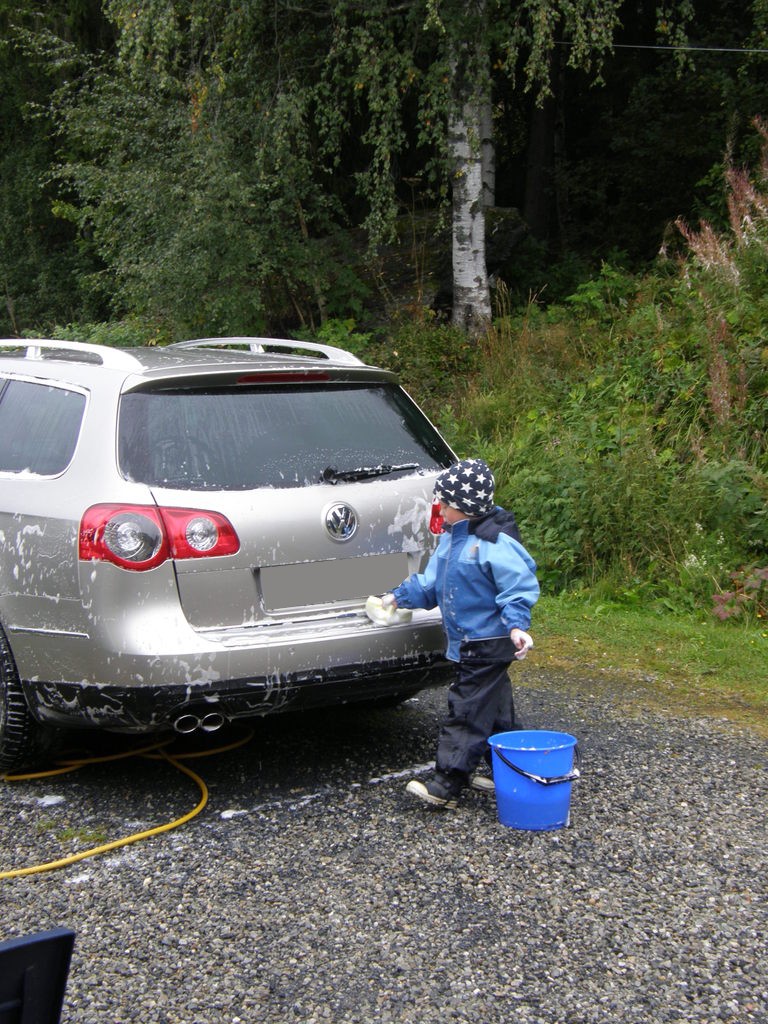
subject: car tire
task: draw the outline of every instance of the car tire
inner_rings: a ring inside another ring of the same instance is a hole
[[[34,759],[43,753],[48,739],[52,738],[53,730],[44,729],[34,721],[30,713],[20,684],[17,670],[5,632],[0,625],[0,773],[13,771],[29,766]]]

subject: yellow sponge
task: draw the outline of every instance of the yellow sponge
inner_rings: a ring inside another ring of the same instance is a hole
[[[365,610],[370,620],[376,624],[387,626],[408,623],[412,618],[412,612],[408,609],[399,609],[390,604],[384,605],[380,596],[371,595],[366,599]]]

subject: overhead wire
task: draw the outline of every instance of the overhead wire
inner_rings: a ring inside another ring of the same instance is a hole
[[[736,47],[722,47],[700,46],[680,44],[632,44],[612,43],[610,49],[641,50],[674,51],[687,52],[755,54],[768,54],[768,48]],[[556,45],[565,46],[575,45],[569,40],[556,40]]]
[[[664,51],[671,51],[721,53],[762,54],[768,54],[768,49],[764,48],[713,47],[669,44],[613,44],[615,49],[659,50]]]

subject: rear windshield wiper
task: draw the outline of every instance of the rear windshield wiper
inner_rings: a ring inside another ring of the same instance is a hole
[[[321,481],[328,483],[335,484],[341,481],[347,482],[388,475],[392,473],[421,468],[417,462],[397,465],[379,465],[371,467],[362,467],[346,470],[338,470],[329,466],[324,469],[321,475]]]

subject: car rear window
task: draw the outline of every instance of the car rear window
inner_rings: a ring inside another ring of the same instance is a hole
[[[333,473],[350,474],[360,470],[383,470],[398,466],[429,471],[450,465],[455,458],[441,437],[403,390],[395,385],[323,385],[152,390],[127,393],[121,400],[119,420],[119,460],[121,471],[128,479],[154,486],[200,490],[239,490],[263,487],[291,488],[319,482]]]
[[[45,384],[16,380],[0,381],[0,473],[27,473],[50,476],[63,472],[71,461],[77,443],[85,407],[85,397],[82,393]]]

